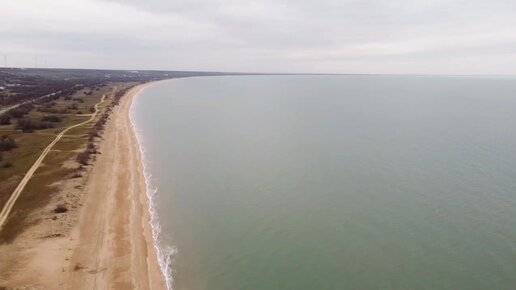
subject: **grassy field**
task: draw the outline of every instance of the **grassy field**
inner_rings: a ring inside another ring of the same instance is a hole
[[[44,116],[57,115],[62,118],[61,122],[56,123],[54,128],[38,130],[28,134],[16,129],[16,120],[10,125],[0,126],[0,135],[8,135],[14,138],[18,147],[8,152],[2,152],[3,159],[0,163],[0,208],[3,206],[16,186],[44,149],[59,133],[67,127],[84,121],[91,117],[90,108],[100,101],[103,95],[106,95],[105,102],[99,106],[99,113],[93,121],[89,123],[71,130],[54,146],[25,188],[20,197],[17,201],[0,237],[0,242],[8,242],[15,238],[27,224],[38,222],[34,220],[29,221],[27,218],[32,211],[45,206],[59,189],[55,184],[61,181],[82,175],[83,168],[76,160],[79,153],[84,151],[89,141],[89,136],[96,122],[103,114],[114,100],[116,93],[135,84],[133,83],[120,83],[104,86],[89,94],[90,90],[86,89],[77,92],[70,98],[60,98],[52,105],[52,109],[67,109],[67,114],[53,114],[38,111],[36,106],[25,118],[33,120],[41,120]],[[5,164],[12,164],[12,167],[4,167]]]

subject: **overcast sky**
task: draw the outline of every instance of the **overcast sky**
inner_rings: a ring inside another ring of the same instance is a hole
[[[76,68],[196,70],[224,71],[338,73],[492,74],[516,74],[516,0],[262,0],[258,1],[234,0],[19,0],[13,1],[3,0],[0,4],[0,54],[8,55],[7,61],[9,66],[34,66],[36,54],[40,66],[59,67]]]

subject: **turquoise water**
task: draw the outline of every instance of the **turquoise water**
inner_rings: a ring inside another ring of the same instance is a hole
[[[213,290],[322,289],[516,289],[516,79],[503,78],[366,76],[247,76],[193,78],[176,80],[149,88],[136,98],[133,109],[134,119],[145,153],[146,168],[151,185],[156,191],[154,201],[161,228],[159,242],[164,254],[176,249],[171,261],[174,289]]]

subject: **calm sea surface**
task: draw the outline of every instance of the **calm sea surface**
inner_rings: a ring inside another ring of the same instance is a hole
[[[133,116],[145,153],[145,163],[152,187],[158,189],[154,201],[161,228],[160,246],[164,253],[172,249],[173,288],[177,290],[221,290],[430,289],[516,289],[516,78],[358,76],[247,76],[243,77],[213,77],[180,79],[147,89],[134,101]]]

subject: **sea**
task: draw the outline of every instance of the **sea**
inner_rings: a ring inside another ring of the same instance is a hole
[[[376,289],[516,289],[516,77],[352,75],[332,76],[286,76],[233,76],[184,78],[154,85],[135,98],[131,115],[141,147],[152,206],[154,231],[160,262],[170,290],[285,290]]]

